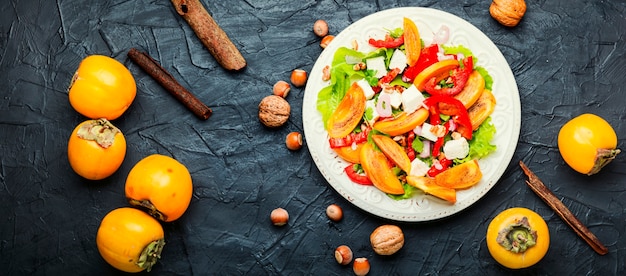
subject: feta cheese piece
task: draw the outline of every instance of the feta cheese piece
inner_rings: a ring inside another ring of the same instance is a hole
[[[362,89],[366,99],[371,99],[375,94],[375,93],[372,88],[369,84],[365,79],[360,79],[362,80],[357,81],[357,83]]]
[[[390,60],[389,65],[389,69],[392,70],[396,68],[397,68],[402,72],[406,68],[407,64],[407,58],[403,51],[396,49],[393,54]]]
[[[451,160],[454,159],[458,159],[465,158],[469,153],[469,143],[465,138],[461,137],[462,138],[451,140],[446,142],[443,147],[443,151],[447,159]]]
[[[366,101],[365,113],[364,116],[369,125],[373,125],[380,117],[380,116],[376,110],[376,104],[374,99]]]
[[[366,59],[366,62],[367,70],[372,70],[376,72],[375,78],[381,78],[387,74],[387,71],[385,63],[385,58],[382,56]]]
[[[398,109],[402,103],[402,94],[399,92],[394,90],[390,95],[391,100],[390,103],[393,109]]]
[[[413,85],[412,85],[406,89],[401,93],[401,97],[403,109],[407,114],[411,114],[421,107],[425,99],[422,93]]]
[[[420,135],[421,136],[429,140],[434,142],[437,141],[438,137],[433,131],[434,131],[434,126],[428,123],[423,123]]]
[[[410,175],[415,176],[425,176],[430,168],[428,164],[418,158],[415,158],[411,163],[411,168]]]

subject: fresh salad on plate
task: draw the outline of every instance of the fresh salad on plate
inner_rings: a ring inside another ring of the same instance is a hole
[[[340,157],[350,164],[343,171],[355,185],[371,185],[395,199],[407,199],[418,193],[425,193],[452,203],[456,203],[456,191],[474,186],[481,180],[482,175],[478,160],[495,151],[497,147],[490,142],[497,131],[489,118],[495,107],[496,101],[491,91],[493,79],[470,50],[462,45],[448,45],[449,28],[442,26],[431,41],[423,41],[415,22],[405,17],[401,27],[386,31],[385,37],[368,39],[370,52],[359,51],[358,45],[337,48],[331,63],[324,68],[329,84],[318,92],[316,106],[328,135],[328,146]]]

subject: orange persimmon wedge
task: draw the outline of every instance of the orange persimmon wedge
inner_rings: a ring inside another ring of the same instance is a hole
[[[365,173],[370,179],[375,187],[385,193],[399,195],[404,193],[403,185],[389,167],[387,157],[380,151],[374,148],[373,144],[369,143],[365,143],[360,152],[360,158],[361,164]]]
[[[458,94],[453,97],[459,100],[466,108],[470,108],[478,100],[482,93],[485,88],[485,81],[481,74],[475,69],[470,75],[462,91]],[[445,114],[442,109],[444,108],[445,104],[440,103],[439,107],[441,112]]]
[[[429,177],[421,176],[416,176],[408,175],[406,178],[408,184],[421,190],[425,193],[447,201],[451,203],[456,203],[456,190],[452,188],[443,187],[436,184],[434,179]]]
[[[353,149],[352,145],[333,149],[337,154],[340,157],[349,163],[360,164],[360,153],[362,146],[363,148],[364,143],[358,143]]]
[[[377,121],[373,126],[374,129],[383,133],[387,134],[391,136],[395,136],[400,135],[412,130],[419,125],[423,124],[429,116],[429,111],[424,108],[420,108],[412,113],[407,115],[407,113],[403,112],[396,118],[392,120],[381,121]]]
[[[424,91],[424,86],[427,81],[434,77],[439,77],[442,75],[446,74],[450,71],[456,69],[459,65],[459,61],[452,59],[440,61],[431,65],[426,68],[416,76],[413,82],[416,88],[420,91]]]
[[[341,138],[346,136],[353,131],[360,121],[365,110],[366,99],[362,89],[356,82],[352,84],[339,104],[328,120],[327,124],[327,128],[330,138]]]
[[[374,142],[380,149],[387,158],[388,158],[401,169],[409,175],[411,167],[411,162],[407,154],[403,148],[391,138],[387,136],[383,135],[372,135],[371,137]]]
[[[496,100],[494,96],[490,90],[484,89],[477,101],[468,109],[468,115],[470,119],[472,126],[473,130],[476,130],[482,123],[486,119],[493,113],[496,104]]]
[[[435,176],[435,181],[437,185],[449,188],[456,189],[465,189],[475,185],[480,181],[482,177],[482,173],[477,160],[473,158],[473,160],[457,165],[440,173]]]
[[[408,66],[414,66],[417,62],[420,56],[421,52],[421,44],[420,35],[417,27],[415,23],[410,19],[405,17],[403,20],[404,38],[404,42]]]

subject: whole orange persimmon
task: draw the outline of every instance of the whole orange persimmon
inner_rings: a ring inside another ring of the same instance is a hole
[[[74,75],[68,90],[70,104],[76,111],[85,116],[92,119],[106,118],[108,120],[113,120],[121,116],[129,107],[134,100],[136,95],[136,83],[131,73],[123,64],[112,58],[101,55],[90,55],[82,60],[77,70]]]
[[[110,212],[103,218],[96,234],[96,244],[99,252],[105,261],[115,268],[125,272],[130,272],[134,273],[146,270],[149,272],[154,264],[157,262],[165,245],[164,236],[164,231],[160,223],[155,219],[144,212],[130,207],[121,207]]]
[[[615,131],[609,123],[601,117],[595,114],[585,113],[572,119],[562,126],[558,134],[558,145],[559,151],[566,163],[576,171],[583,174],[592,175],[599,172],[605,166],[615,159],[621,150],[616,148],[618,140]]]
[[[68,142],[68,159],[72,168],[76,173],[85,178],[91,180],[101,180],[113,174],[120,166],[125,158],[126,148],[126,141],[124,136],[121,131],[106,119],[100,119],[98,120],[88,120],[81,123],[73,130]]]
[[[190,203],[192,195],[192,181],[190,173],[184,165],[173,158],[168,156],[157,154],[148,156],[136,163],[129,173],[125,185],[125,195],[131,205],[142,207],[153,216],[161,221],[168,222],[174,221],[183,215]]]

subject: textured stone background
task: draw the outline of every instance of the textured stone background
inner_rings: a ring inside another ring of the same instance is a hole
[[[153,152],[175,157],[189,168],[195,184],[193,200],[186,214],[176,222],[164,224],[167,243],[160,262],[152,269],[155,275],[217,274],[222,275],[318,275],[351,274],[351,268],[337,265],[332,252],[339,244],[350,244],[356,256],[369,257],[372,266],[371,275],[528,274],[551,275],[609,275],[626,273],[625,160],[621,155],[598,175],[588,177],[574,172],[562,161],[555,143],[558,130],[569,119],[585,111],[600,115],[613,125],[619,137],[626,136],[624,95],[626,59],[626,1],[527,1],[528,10],[521,24],[513,29],[501,26],[488,15],[489,1],[389,1],[266,1],[202,1],[247,59],[248,67],[241,73],[227,73],[216,63],[168,1],[122,0],[84,1],[11,0],[0,3],[0,267],[3,275],[105,275],[118,273],[99,257],[94,238],[101,218],[112,209],[126,205],[123,188],[127,173],[136,162]],[[269,131],[257,121],[257,105],[277,80],[286,80],[293,68],[310,70],[321,50],[311,28],[315,19],[326,19],[335,34],[362,17],[381,10],[409,6],[430,7],[450,12],[477,26],[500,48],[515,74],[522,103],[522,128],[515,155],[503,177],[484,198],[457,215],[429,223],[398,223],[406,233],[406,246],[393,257],[375,256],[367,241],[373,228],[388,222],[352,206],[331,188],[318,171],[306,148],[293,153],[282,144],[287,132],[303,130],[301,110],[304,89],[293,89],[289,97],[293,115],[285,127]],[[66,157],[67,140],[74,127],[85,119],[70,107],[66,91],[72,75],[82,58],[93,53],[112,56],[129,67],[137,81],[138,95],[130,109],[114,122],[125,134],[129,147],[122,167],[110,178],[96,182],[83,180],[72,171]],[[552,238],[550,250],[543,260],[532,268],[514,272],[501,267],[489,256],[484,238],[488,222],[501,210],[517,206],[532,208],[547,220]],[[125,56],[132,46],[149,52],[182,83],[213,109],[214,115],[207,121],[198,120]],[[571,229],[524,184],[525,177],[516,164],[523,159],[611,251],[605,256],[596,255]],[[268,212],[279,206],[287,208],[292,216],[289,225],[280,229],[271,225]],[[345,217],[340,223],[329,222],[323,211],[330,203],[343,205]]]

